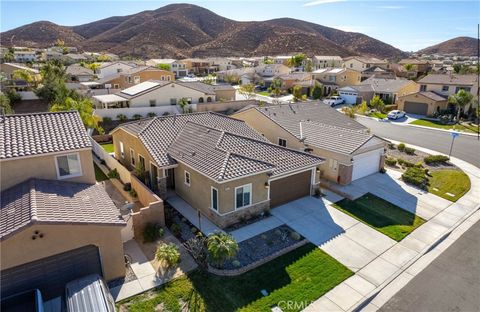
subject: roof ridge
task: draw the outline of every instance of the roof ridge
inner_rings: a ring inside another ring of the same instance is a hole
[[[74,113],[78,113],[78,110],[75,110],[71,109],[73,110],[63,111],[58,111],[52,112],[54,111],[42,112],[27,113],[23,113],[17,114],[18,113],[12,114],[8,114],[1,116],[4,117],[16,117],[27,116],[46,115],[61,114]]]
[[[356,133],[367,133],[363,131],[351,129],[340,127],[334,125],[326,124],[326,123],[309,120],[303,121],[301,119],[300,123],[309,123],[321,126],[327,128],[331,128],[340,130],[345,132]],[[371,137],[373,135],[369,133],[368,133]]]
[[[38,221],[37,207],[36,196],[36,180],[35,178],[31,178],[29,182],[28,181],[30,188],[29,195],[30,199],[30,203],[31,211],[30,210],[31,215],[30,219],[36,221]]]

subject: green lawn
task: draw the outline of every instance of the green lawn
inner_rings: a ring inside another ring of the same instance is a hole
[[[336,208],[344,212],[375,229],[395,240],[400,241],[416,228],[425,222],[423,219],[399,207],[372,194],[368,193],[363,196],[353,201],[346,199],[340,201],[332,205]]]
[[[387,118],[387,114],[382,113],[377,111],[378,112],[371,113],[367,115],[370,117],[372,117],[382,119]]]
[[[471,186],[469,177],[463,172],[458,170],[438,170],[436,171],[432,171],[430,174],[428,191],[436,195],[453,202],[457,201],[461,197],[469,190]],[[447,195],[447,193],[453,194],[454,196]],[[435,188],[439,190],[435,190]]]
[[[113,143],[107,143],[105,144],[101,144],[101,145],[105,151],[109,153],[113,153],[114,152],[114,148]]]
[[[258,268],[236,277],[222,277],[211,274],[203,274],[198,270],[191,273],[187,276],[173,281],[156,291],[137,296],[121,303],[131,311],[153,311],[162,304],[163,310],[174,311],[183,311],[178,301],[187,303],[189,311],[223,311],[227,312],[232,311],[271,311],[271,306],[278,304],[285,311],[300,311],[307,305],[300,305],[304,302],[308,303],[317,299],[354,273],[311,243],[307,244]],[[292,309],[285,308],[281,303],[289,300],[297,301],[298,305]],[[269,296],[263,297],[261,293],[262,289],[268,290]]]
[[[267,91],[260,91],[255,93],[257,93],[257,94],[265,96],[270,96],[271,93]]]
[[[472,126],[472,127],[461,125],[444,125],[437,121],[427,120],[423,119],[419,119],[410,123],[410,124],[417,125],[448,130],[453,130],[467,132],[473,133],[477,133],[477,128]]]
[[[98,166],[94,163],[94,168],[96,181],[99,182],[104,181],[109,179]]]

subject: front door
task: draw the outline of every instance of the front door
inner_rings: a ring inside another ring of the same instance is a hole
[[[175,189],[175,183],[174,168],[170,168],[170,169],[165,170],[165,172],[167,180],[167,188],[172,190]]]

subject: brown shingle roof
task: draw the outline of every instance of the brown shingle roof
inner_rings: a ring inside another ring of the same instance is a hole
[[[423,84],[435,84],[456,85],[473,85],[477,83],[478,79],[476,75],[463,75],[443,74],[430,74],[425,77],[419,80],[418,83]]]
[[[125,224],[114,204],[101,185],[93,185],[78,183],[37,179],[30,179],[1,192],[0,221],[0,238],[4,239],[32,223],[41,224],[93,224],[122,226]]]
[[[77,111],[70,111],[66,112],[42,113],[10,115],[0,116],[0,159],[6,159],[25,156],[29,156],[91,147],[91,143],[85,128]]]

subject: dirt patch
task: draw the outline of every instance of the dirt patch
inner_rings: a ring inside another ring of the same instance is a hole
[[[408,154],[404,152],[398,150],[396,145],[391,146],[387,147],[386,155],[388,159],[389,158],[401,159],[415,164],[419,162],[422,162],[424,168],[426,168],[432,171],[444,169],[461,170],[456,166],[450,162],[435,164],[437,165],[429,165],[424,162],[424,158],[432,154],[429,154],[421,151],[415,150],[414,154]],[[387,166],[390,168],[398,170],[404,172],[398,162],[396,166]]]

